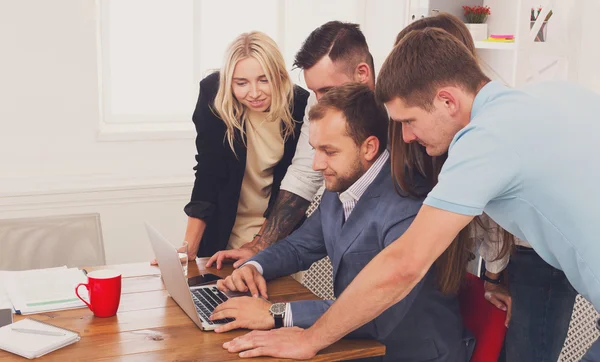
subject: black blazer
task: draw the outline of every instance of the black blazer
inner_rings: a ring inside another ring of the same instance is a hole
[[[247,151],[240,132],[236,131],[234,135],[234,146],[237,156],[232,151],[225,137],[226,129],[224,122],[211,110],[219,85],[219,73],[215,72],[200,82],[200,93],[193,116],[193,120],[197,132],[196,143],[197,150],[195,171],[195,181],[190,201],[183,209],[188,216],[204,220],[207,225],[201,241],[198,253],[199,257],[211,256],[216,252],[226,248],[236,217],[240,192],[245,170]],[[279,192],[281,182],[294,155],[302,124],[309,93],[299,86],[294,86],[294,105],[290,108],[295,122],[294,134],[285,141],[283,157],[274,169],[271,195],[265,215],[266,218]]]

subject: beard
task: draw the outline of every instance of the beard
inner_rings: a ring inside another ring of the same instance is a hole
[[[345,191],[357,181],[366,171],[363,167],[358,158],[357,158],[348,171],[341,175],[336,172],[332,176],[330,172],[329,178],[325,178],[325,186],[328,191],[332,192],[336,192],[340,193]]]

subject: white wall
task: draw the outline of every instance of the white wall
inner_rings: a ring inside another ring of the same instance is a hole
[[[68,190],[75,188],[94,189],[103,185],[170,180],[187,175],[184,181],[189,181],[189,169],[193,160],[193,143],[180,141],[113,143],[97,142],[99,114],[94,1],[61,0],[57,1],[2,1],[1,6],[0,36],[3,44],[2,56],[0,98],[2,102],[0,117],[2,126],[0,148],[0,162],[3,166],[3,180],[0,193],[20,194],[37,191]]]
[[[600,1],[596,0],[580,0],[581,8],[581,27],[580,54],[578,68],[578,78],[580,83],[599,93],[600,93],[600,48],[597,36],[595,30],[597,27],[597,20],[596,16],[600,11]]]
[[[0,64],[0,163],[2,170],[0,181],[0,218],[9,218],[101,212],[107,261],[111,263],[146,259],[151,255],[141,225],[141,219],[153,219],[170,238],[180,239],[186,221],[181,210],[188,195],[192,177],[194,146],[189,140],[169,140],[130,142],[98,142],[97,137],[100,113],[96,44],[96,14],[94,1],[62,0],[58,1],[0,1],[0,42],[2,49]],[[144,187],[144,197],[136,195]],[[140,254],[128,253],[138,249]]]
[[[0,0],[0,153],[0,219],[91,213],[100,213],[107,263],[117,263],[148,260],[152,254],[141,222],[147,219],[176,244],[183,236],[186,220],[182,209],[188,200],[193,180],[194,153],[193,131],[183,131],[173,135],[159,132],[151,136],[141,131],[118,142],[109,142],[98,139],[102,119],[100,95],[97,21],[99,5],[91,0],[72,0],[34,1]],[[404,26],[409,6],[408,0],[341,0],[331,1],[309,0],[276,1],[278,8],[274,38],[278,40],[290,69],[294,53],[311,30],[326,21],[335,19],[361,23],[379,71],[397,33]],[[581,51],[577,80],[600,93],[600,48],[595,45],[595,15],[600,11],[600,4],[595,0],[582,0],[586,10],[582,12]],[[202,0],[193,3],[205,11],[203,19],[214,24],[203,24],[201,28],[211,29],[211,46],[200,46],[201,52],[211,52],[220,43],[219,54],[233,35],[227,32],[227,10],[233,1]],[[296,70],[292,78],[302,84],[303,80]],[[190,122],[194,104],[189,104],[188,117]],[[260,14],[247,14],[248,18],[260,18]]]
[[[99,212],[101,218],[107,264],[147,260],[152,256],[141,221],[148,220],[174,242],[182,240],[186,221],[182,208],[188,200],[193,180],[194,153],[193,131],[179,132],[176,137],[164,136],[160,132],[150,137],[142,133],[121,139],[138,139],[134,141],[106,142],[98,138],[102,119],[100,95],[97,26],[98,4],[91,0],[70,0],[36,1],[0,0],[0,157],[0,219]],[[396,34],[404,25],[406,1],[348,1],[286,0],[280,13],[282,48],[289,68],[294,53],[312,29],[329,20],[337,19],[361,23],[370,44],[378,70],[391,47]],[[213,8],[219,13],[206,19],[213,22],[211,33],[220,42],[226,45],[231,39],[227,31],[227,12],[218,0],[203,0],[198,3],[206,9]],[[261,17],[259,0],[256,14],[245,15],[257,18]],[[189,104],[189,121],[195,104]]]

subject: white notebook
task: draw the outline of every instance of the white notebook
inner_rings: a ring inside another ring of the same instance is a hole
[[[81,340],[79,334],[75,332],[29,318],[27,318],[0,328],[0,349],[31,359],[36,358]],[[61,335],[52,335],[33,333],[38,331],[42,333],[47,332]],[[29,332],[12,330],[15,329],[21,329]]]

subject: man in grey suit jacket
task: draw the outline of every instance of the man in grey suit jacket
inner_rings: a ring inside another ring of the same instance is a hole
[[[338,297],[367,263],[388,245],[404,233],[421,207],[422,201],[400,196],[396,191],[390,169],[389,154],[386,149],[388,116],[386,110],[376,102],[372,90],[361,84],[349,84],[330,90],[310,112],[310,142],[316,151],[312,168],[323,173],[326,189],[319,207],[301,228],[286,238],[262,251],[218,285],[221,290],[251,291],[253,295],[267,297],[266,281],[308,269],[312,263],[326,256],[330,257],[333,268],[334,292]],[[386,345],[385,361],[434,361],[461,362],[468,361],[466,344],[463,339],[463,327],[456,296],[442,294],[437,287],[432,270],[403,301],[391,307],[377,318],[351,333],[348,337],[376,339]],[[231,299],[215,309],[212,319],[233,318],[237,320],[215,330],[221,332],[237,328],[264,329],[295,326],[309,328],[329,307],[334,301],[314,300],[272,305],[263,298],[243,297]]]

